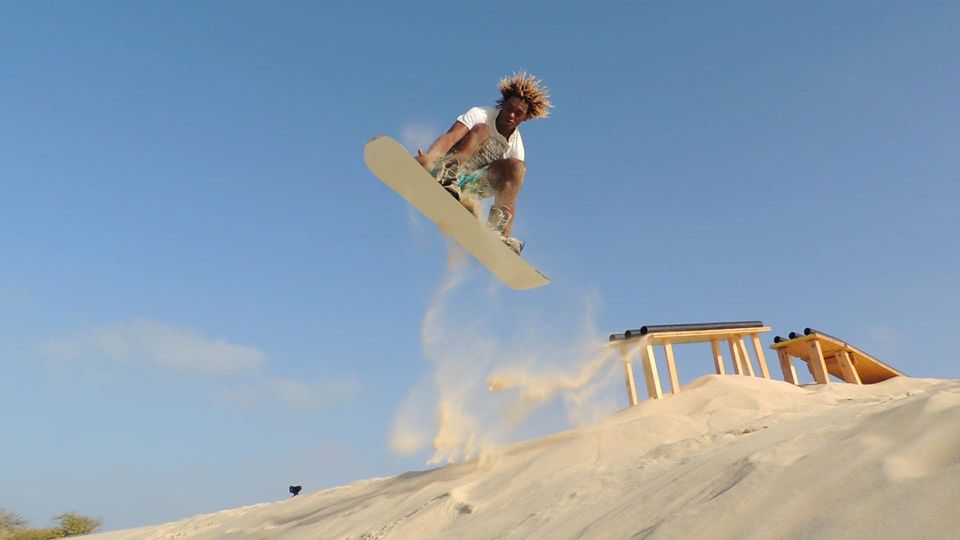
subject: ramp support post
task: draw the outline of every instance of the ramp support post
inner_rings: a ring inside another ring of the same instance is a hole
[[[638,400],[632,364],[631,358],[632,354],[628,350],[626,343],[620,343],[619,349],[624,369],[626,388],[628,397],[629,405],[634,406],[638,404]]]
[[[834,356],[838,364],[839,364],[844,381],[848,383],[858,384],[862,384],[862,383],[856,368],[849,354],[845,351],[840,351]]]
[[[663,395],[658,373],[653,345],[648,344],[644,347],[643,354],[643,362],[646,382],[648,393],[648,397],[652,399],[661,399]]]
[[[799,379],[791,358],[788,352],[782,349],[778,349],[777,352],[779,361],[784,378],[785,381],[795,385],[799,385]]]

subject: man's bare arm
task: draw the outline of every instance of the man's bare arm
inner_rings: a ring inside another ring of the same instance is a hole
[[[456,121],[447,132],[440,136],[430,147],[425,154],[422,149],[418,150],[416,160],[429,171],[437,160],[446,154],[469,133],[469,128],[463,123]]]

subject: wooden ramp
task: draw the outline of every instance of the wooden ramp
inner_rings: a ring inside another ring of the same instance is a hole
[[[641,356],[648,396],[652,399],[661,399],[663,395],[654,347],[663,346],[671,392],[676,394],[680,389],[673,345],[692,343],[711,343],[715,372],[722,375],[727,373],[721,350],[721,343],[726,342],[729,348],[733,370],[737,375],[757,376],[744,340],[749,338],[753,346],[760,375],[766,379],[770,377],[758,334],[771,331],[759,321],[738,321],[732,322],[656,325],[649,325],[620,334],[614,334],[609,337],[610,345],[618,347],[623,363],[628,399],[631,406],[639,404],[631,360],[639,353]]]
[[[807,363],[808,368],[815,381],[820,384],[828,384],[830,374],[848,383],[859,384],[873,384],[898,376],[905,376],[903,373],[887,365],[868,354],[835,337],[810,328],[806,328],[803,335],[791,333],[788,340],[777,336],[771,348],[777,352],[785,380],[798,385],[798,379],[791,357],[799,358]]]

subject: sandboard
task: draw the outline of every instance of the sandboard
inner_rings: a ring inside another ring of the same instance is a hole
[[[514,289],[528,289],[550,284],[547,278],[503,243],[496,234],[455,199],[414,159],[400,143],[387,136],[379,136],[372,139],[365,145],[364,159],[371,172],[437,225],[444,234],[451,238],[472,255],[506,285]]]

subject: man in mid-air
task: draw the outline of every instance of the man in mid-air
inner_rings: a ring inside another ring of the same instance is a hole
[[[518,125],[527,120],[547,117],[552,106],[549,100],[549,92],[538,79],[522,71],[500,80],[499,87],[501,96],[494,107],[473,107],[459,117],[450,129],[433,143],[427,151],[418,150],[417,161],[473,213],[479,213],[476,200],[495,197],[488,216],[488,225],[499,233],[504,243],[519,254],[524,243],[510,235],[516,211],[516,198],[522,187],[525,173],[524,148]]]

